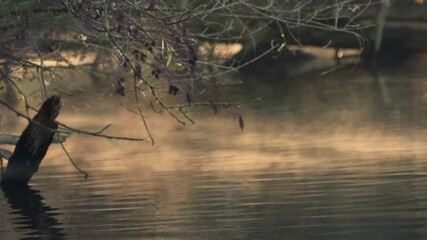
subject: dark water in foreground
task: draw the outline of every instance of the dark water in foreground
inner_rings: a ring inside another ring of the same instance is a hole
[[[91,174],[87,180],[74,171],[59,146],[52,146],[38,173],[32,180],[29,189],[4,189],[0,194],[0,219],[1,239],[237,239],[427,239],[427,71],[421,64],[414,62],[381,70],[376,76],[362,68],[335,72],[322,77],[314,76],[301,77],[297,80],[266,76],[256,82],[248,77],[242,90],[240,86],[225,87],[225,91],[234,92],[234,96],[261,96],[263,101],[238,110],[222,111],[215,117],[210,110],[194,112],[195,126],[181,126],[165,115],[152,118],[150,126],[157,141],[155,146],[145,143],[114,142],[75,135],[66,142],[66,146],[77,163]],[[114,117],[109,111],[89,115],[77,112],[67,103],[60,120],[85,129],[118,121],[111,133],[127,135],[141,135],[139,119],[119,107]],[[244,116],[245,130],[241,132],[232,115],[235,111]],[[15,133],[20,131],[24,125],[15,125]]]

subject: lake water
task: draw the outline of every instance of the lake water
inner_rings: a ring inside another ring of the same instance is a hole
[[[73,136],[64,144],[77,164],[91,175],[86,179],[76,172],[58,145],[52,145],[38,172],[32,179],[27,189],[4,189],[0,197],[0,239],[311,239],[412,239],[427,239],[427,75],[426,62],[409,61],[382,66],[377,72],[369,71],[361,64],[355,67],[344,68],[322,76],[316,74],[292,76],[275,73],[260,75],[241,75],[244,85],[231,85],[218,88],[216,95],[220,101],[261,97],[262,101],[236,109],[220,109],[216,116],[210,108],[194,110],[191,115],[197,124],[182,126],[165,114],[150,116],[149,123],[157,144],[115,141],[83,136]],[[140,119],[117,104],[120,99],[115,96],[98,96],[90,98],[67,99],[59,120],[76,127],[95,130],[109,123],[114,123],[108,133],[131,136],[145,136]],[[18,134],[25,127],[25,121],[15,122],[15,117],[11,114],[2,124],[2,132]],[[235,114],[243,116],[245,128],[240,130]]]

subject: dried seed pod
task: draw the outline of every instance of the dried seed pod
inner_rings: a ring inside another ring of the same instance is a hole
[[[149,5],[147,9],[148,10],[154,10],[155,4],[156,4],[155,0],[149,0]]]
[[[137,79],[141,79],[142,77],[142,68],[140,64],[138,64],[140,63],[136,64],[134,73],[134,77]]]
[[[191,105],[193,101],[193,98],[191,94],[192,93],[186,92],[186,99],[189,105],[190,104]]]
[[[244,121],[242,116],[240,114],[238,117],[239,122],[239,126],[242,131],[244,128]]]
[[[124,69],[127,69],[129,66],[129,59],[127,57],[123,60],[122,64],[121,64]]]
[[[138,50],[134,50],[133,49],[132,54],[136,59],[139,58],[140,51]]]
[[[121,78],[117,81],[116,85],[115,94],[122,96],[124,96],[125,95],[124,80],[125,79]]]
[[[210,101],[210,106],[211,106],[213,110],[215,115],[218,113],[218,107],[215,103],[211,102]]]
[[[140,55],[140,60],[143,62],[145,62],[145,60],[147,56],[146,54],[145,56],[145,54],[141,52]]]
[[[175,96],[178,92],[179,90],[179,88],[173,85],[170,85],[169,88],[169,94],[171,94]]]

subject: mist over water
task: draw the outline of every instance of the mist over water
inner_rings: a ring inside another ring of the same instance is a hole
[[[241,75],[244,85],[229,85],[214,90],[219,101],[237,100],[261,97],[262,101],[235,109],[220,109],[216,116],[211,109],[195,109],[191,115],[197,124],[182,126],[165,114],[155,115],[149,114],[149,125],[156,140],[154,147],[150,143],[114,141],[84,136],[72,136],[65,145],[75,161],[91,175],[86,179],[75,171],[58,145],[52,145],[39,170],[26,189],[4,189],[0,197],[0,223],[2,239],[36,238],[41,239],[275,239],[425,239],[427,235],[427,71],[419,61],[385,66],[373,72],[362,66],[346,68],[321,76],[317,74],[292,76],[280,74]],[[66,99],[59,120],[76,127],[95,130],[113,122],[107,133],[127,136],[144,136],[143,126],[138,116],[117,105],[118,101],[129,102],[114,96],[94,98],[80,97],[76,99]],[[13,120],[2,110],[7,118],[2,124],[2,132],[20,134],[26,122]],[[234,118],[236,114],[243,116],[245,127],[243,132]]]

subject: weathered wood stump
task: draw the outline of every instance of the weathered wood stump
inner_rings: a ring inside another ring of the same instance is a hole
[[[1,180],[1,184],[27,184],[33,175],[36,172],[49,147],[52,142],[53,137],[58,127],[58,125],[55,120],[60,111],[61,105],[61,101],[59,96],[53,96],[45,101],[39,111],[28,125],[21,135],[17,143],[13,153],[8,162],[8,164]]]

